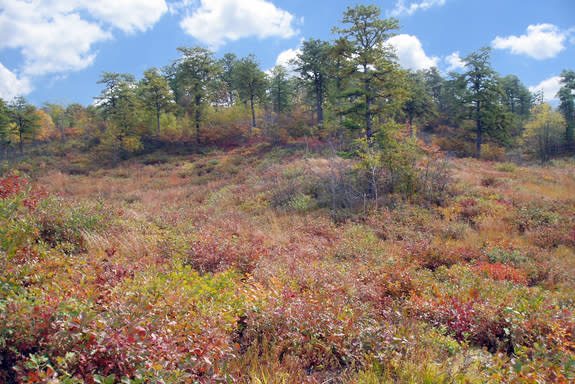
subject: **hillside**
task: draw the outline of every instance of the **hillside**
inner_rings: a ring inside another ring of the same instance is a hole
[[[278,147],[256,144],[208,153],[126,161],[116,167],[73,175],[59,171],[39,171],[33,180],[8,174],[0,180],[0,381],[7,383],[148,383],[234,382],[243,383],[512,383],[569,382],[575,378],[575,198],[575,164],[572,160],[555,161],[544,167],[461,159],[438,159],[434,167],[419,162],[419,168],[440,170],[429,185],[443,188],[434,200],[419,194],[408,199],[399,192],[383,194],[377,207],[370,200],[351,204],[342,185],[359,160],[331,155],[329,149],[302,146]]]

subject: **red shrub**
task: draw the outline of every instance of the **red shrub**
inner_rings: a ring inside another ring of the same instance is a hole
[[[0,179],[0,198],[5,199],[12,195],[16,194],[22,191],[25,187],[27,183],[17,175],[9,175],[4,178]]]
[[[230,268],[234,268],[243,273],[249,273],[254,269],[257,262],[261,257],[265,257],[268,253],[256,239],[252,242],[248,241],[237,241],[233,235],[226,236],[218,231],[204,231],[193,243],[186,256],[185,263],[195,269],[202,273],[225,271]]]
[[[491,278],[495,280],[502,280],[509,281],[513,282],[517,284],[527,284],[527,275],[526,271],[514,267],[509,265],[499,263],[499,262],[492,264],[485,262],[479,262],[475,267],[475,269],[481,272],[485,273]]]

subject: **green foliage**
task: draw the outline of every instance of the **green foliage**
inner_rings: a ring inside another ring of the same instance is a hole
[[[394,19],[384,19],[378,18],[381,12],[379,8],[374,5],[358,5],[354,8],[348,7],[341,22],[348,28],[334,28],[334,31],[348,42],[344,46],[350,50],[341,52],[346,57],[345,68],[346,76],[351,78],[348,82],[349,87],[345,94],[352,97],[353,102],[346,109],[345,114],[351,113],[362,116],[367,141],[371,147],[374,134],[373,127],[373,119],[383,113],[389,116],[393,110],[400,105],[403,95],[403,73],[394,60],[394,54],[386,40],[394,35],[393,31],[399,28],[398,21]]]
[[[464,60],[467,71],[462,75],[466,83],[467,92],[463,100],[465,103],[471,105],[468,112],[470,117],[476,122],[476,147],[477,155],[481,155],[481,147],[483,143],[483,135],[487,134],[500,140],[505,140],[507,133],[508,123],[505,111],[497,104],[497,100],[501,91],[497,80],[495,71],[492,69],[490,61],[490,48],[484,47],[477,51],[472,53],[463,59]]]
[[[566,121],[565,132],[565,141],[569,147],[573,148],[575,139],[575,98],[574,94],[575,86],[575,71],[564,69],[561,74],[561,82],[562,86],[557,95],[559,97],[560,101],[559,109],[563,115]]]
[[[321,126],[323,124],[324,116],[323,110],[324,106],[324,101],[328,90],[330,77],[333,72],[334,62],[332,52],[332,47],[329,42],[315,39],[313,38],[303,42],[301,51],[294,63],[301,78],[306,84],[315,101],[314,107],[317,114],[317,124]]]
[[[17,136],[21,155],[23,154],[24,141],[34,138],[39,128],[39,117],[37,113],[36,107],[28,103],[24,97],[21,96],[14,99],[8,106],[10,119],[14,126],[14,130]]]
[[[288,78],[288,74],[285,68],[281,66],[276,66],[272,69],[269,81],[270,87],[270,99],[274,112],[280,114],[288,112],[292,104],[294,91],[292,82]]]
[[[268,87],[268,82],[265,74],[259,67],[259,63],[254,55],[249,55],[238,60],[234,67],[233,81],[238,92],[240,100],[249,105],[252,113],[252,118],[251,127],[256,127],[257,125],[255,110],[256,102],[260,103],[264,103],[266,99],[266,91]],[[250,130],[249,136],[251,136],[251,132]]]
[[[168,83],[166,79],[158,73],[157,69],[153,68],[144,72],[144,76],[140,81],[138,88],[138,93],[142,100],[144,106],[155,115],[157,126],[156,134],[161,134],[161,117],[162,113],[173,109],[173,97]]]
[[[6,106],[4,100],[0,99],[0,160],[4,158],[7,151],[8,147],[11,143],[11,134],[10,119],[9,112]]]
[[[181,53],[181,57],[175,61],[173,65],[167,69],[168,78],[176,101],[184,113],[192,115],[196,132],[196,140],[197,144],[201,144],[201,126],[203,122],[204,111],[210,100],[209,88],[208,85],[217,78],[220,68],[215,60],[213,52],[204,48],[198,47],[189,48],[180,46],[177,50]]]
[[[545,103],[533,107],[532,113],[532,117],[526,125],[523,135],[523,139],[525,144],[524,149],[526,152],[544,162],[549,161],[553,156],[558,154],[563,141],[566,123],[563,117],[560,113],[552,110],[550,105]]]

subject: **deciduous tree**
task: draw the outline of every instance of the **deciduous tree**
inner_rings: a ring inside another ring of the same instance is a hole
[[[558,152],[561,145],[566,124],[564,117],[558,112],[554,111],[549,104],[544,103],[533,107],[530,120],[526,125],[523,137],[526,151],[534,153],[541,161],[545,162]]]
[[[64,105],[57,103],[50,103],[46,102],[44,106],[45,111],[49,114],[55,126],[55,129],[59,132],[62,143],[66,141],[65,132],[66,126],[68,125],[66,113],[66,109]]]

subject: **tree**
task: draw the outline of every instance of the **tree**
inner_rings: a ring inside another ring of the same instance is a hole
[[[331,48],[332,63],[330,77],[334,79],[332,83],[334,89],[331,93],[336,97],[337,111],[339,118],[339,128],[338,137],[341,144],[343,141],[343,133],[344,123],[343,119],[344,115],[343,101],[345,97],[344,90],[348,85],[347,81],[349,77],[347,61],[346,57],[352,50],[350,42],[343,38],[339,38],[334,43]]]
[[[511,131],[510,134],[516,137],[520,136],[525,123],[529,117],[531,108],[533,105],[533,96],[529,90],[521,82],[517,76],[513,75],[508,75],[498,80],[501,88],[501,104],[507,109],[510,122]]]
[[[61,141],[65,142],[66,139],[65,134],[65,129],[67,124],[66,113],[66,109],[63,105],[56,103],[50,103],[46,102],[44,105],[45,112],[49,114],[54,124],[56,129],[60,134]]]
[[[406,116],[408,125],[412,136],[415,136],[415,132],[413,124],[415,118],[424,120],[425,119],[434,116],[436,113],[436,105],[434,104],[430,95],[426,93],[424,73],[420,71],[416,72],[409,72],[407,75],[407,79],[409,87],[409,91],[406,99],[403,105],[402,110]]]
[[[488,121],[494,122],[499,121],[491,117],[501,112],[497,108],[497,102],[500,92],[498,85],[496,72],[493,70],[489,61],[491,48],[484,47],[472,53],[464,58],[466,71],[463,75],[467,86],[467,93],[464,101],[469,107],[469,115],[476,124],[476,149],[478,157],[481,153],[481,147],[484,133],[491,129],[502,128],[494,125],[489,126]]]
[[[0,98],[0,159],[2,159],[3,155],[7,153],[8,148],[11,143],[11,136],[10,121],[9,112],[5,104],[4,100]]]
[[[328,88],[328,82],[333,64],[333,57],[331,53],[332,48],[330,43],[325,41],[313,39],[309,39],[308,41],[304,41],[301,51],[294,62],[296,66],[296,70],[304,81],[310,85],[315,99],[315,106],[317,113],[317,125],[321,127],[323,125],[324,115],[323,110],[324,98]]]
[[[397,65],[393,61],[394,56],[391,46],[385,42],[395,34],[391,31],[399,29],[398,21],[394,19],[379,19],[380,9],[373,5],[358,5],[354,8],[348,7],[344,14],[342,22],[347,28],[335,28],[334,31],[349,42],[350,51],[345,52],[350,76],[354,77],[357,82],[357,87],[353,92],[359,102],[354,107],[354,111],[362,111],[364,119],[366,137],[369,147],[373,145],[373,132],[372,123],[373,117],[381,111],[381,106],[394,98],[393,91],[398,89],[394,83],[401,75]]]
[[[136,87],[135,78],[132,74],[124,73],[113,73],[104,71],[101,76],[97,84],[104,84],[104,88],[101,92],[100,96],[96,97],[98,107],[107,119],[111,120],[127,133],[129,132],[135,123],[135,117],[134,115],[136,107],[135,88]]]
[[[563,115],[566,121],[565,132],[565,141],[569,150],[572,150],[575,145],[575,71],[564,69],[561,74],[561,79],[560,81],[562,85],[557,95],[560,100],[559,110]]]
[[[157,124],[157,134],[159,135],[161,131],[161,113],[170,109],[174,101],[172,92],[166,79],[160,74],[156,68],[152,68],[144,71],[144,77],[139,81],[138,92],[143,104],[146,108],[154,113]]]
[[[293,95],[293,89],[286,70],[283,66],[279,65],[272,69],[270,77],[270,97],[273,110],[279,115],[289,110],[291,98]]]
[[[565,120],[561,113],[552,110],[551,105],[544,103],[533,107],[530,120],[525,127],[523,138],[527,151],[533,152],[538,156],[541,161],[546,162],[554,155],[558,153],[566,124]]]
[[[524,118],[528,117],[533,103],[532,102],[533,97],[528,88],[524,86],[516,75],[507,75],[499,80],[500,85],[503,92],[503,104],[508,108],[511,113]]]
[[[442,77],[440,72],[437,67],[433,67],[428,69],[423,70],[423,75],[425,87],[425,91],[431,98],[434,103],[441,109],[441,100],[444,89],[445,79]]]
[[[179,47],[178,50],[182,55],[181,59],[176,60],[169,72],[171,86],[174,93],[176,102],[186,110],[191,110],[194,116],[194,122],[196,130],[196,140],[198,144],[202,143],[200,130],[204,109],[209,101],[210,91],[209,83],[217,77],[221,69],[215,60],[213,52],[201,47],[185,48],[187,47]]]
[[[223,58],[219,60],[219,65],[221,66],[222,70],[220,74],[221,79],[225,88],[228,107],[234,105],[235,99],[234,76],[235,67],[238,60],[236,55],[232,53],[225,53]]]
[[[24,97],[20,96],[14,99],[9,105],[9,113],[11,120],[15,125],[16,130],[19,140],[19,144],[20,154],[23,155],[23,144],[25,139],[35,138],[34,137],[39,127],[39,117],[36,112],[36,107],[28,103]]]
[[[236,63],[234,73],[234,81],[235,87],[238,91],[240,99],[245,103],[249,103],[252,116],[252,122],[251,127],[257,127],[255,111],[255,105],[256,99],[261,103],[265,101],[268,84],[265,73],[259,68],[259,64],[255,56],[251,54],[241,59]],[[249,134],[251,137],[251,129]]]
[[[98,109],[111,124],[103,134],[101,138],[101,148],[112,153],[114,162],[118,161],[121,154],[134,152],[142,148],[140,132],[137,132],[139,117],[139,107],[136,95],[136,83],[133,75],[125,73],[117,73],[103,72],[98,83],[106,85],[101,92],[100,96],[96,97]]]

